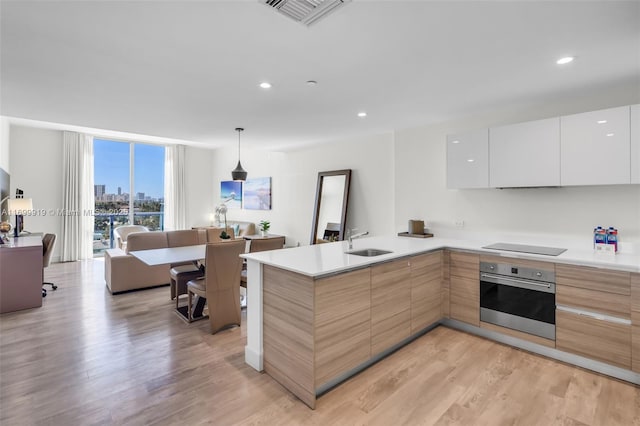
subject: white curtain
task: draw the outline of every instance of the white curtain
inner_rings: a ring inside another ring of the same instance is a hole
[[[185,146],[181,145],[171,145],[165,147],[164,205],[164,230],[178,230],[186,228],[185,189],[186,189],[184,160],[185,152]]]
[[[94,170],[93,137],[88,135],[65,131],[63,138],[63,210],[64,208],[61,242],[62,249],[61,253],[62,261],[74,261],[93,257],[93,240],[94,218],[92,213],[94,209]]]

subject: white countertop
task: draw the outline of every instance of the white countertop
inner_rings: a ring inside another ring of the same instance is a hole
[[[549,256],[485,249],[481,247],[500,241],[494,240],[488,241],[441,238],[415,238],[390,236],[388,237],[366,237],[353,240],[353,250],[372,248],[392,251],[392,253],[372,257],[368,257],[346,254],[349,250],[347,241],[314,245],[271,251],[243,254],[244,258],[312,277],[317,277],[342,272],[421,253],[446,248],[457,250],[465,250],[505,257],[527,259],[611,269],[634,272],[640,272],[640,254],[597,255],[591,250],[570,248],[559,256]],[[547,246],[562,247],[562,245],[544,244]],[[520,244],[531,244],[526,241],[521,241]]]

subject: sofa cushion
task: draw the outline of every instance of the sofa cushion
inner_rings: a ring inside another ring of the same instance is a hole
[[[132,251],[153,249],[164,248],[168,247],[167,235],[166,232],[158,231],[154,231],[150,232],[143,232],[130,234],[127,239],[127,243],[126,252],[129,253]]]

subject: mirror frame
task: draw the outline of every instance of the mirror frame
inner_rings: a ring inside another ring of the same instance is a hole
[[[343,169],[345,170],[340,170],[321,172],[318,173],[317,187],[316,192],[314,212],[313,217],[311,239],[310,244],[312,245],[316,244],[319,216],[321,204],[321,197],[324,177],[335,176],[345,176],[345,182],[342,205],[341,219],[338,240],[342,241],[344,238],[346,223],[351,174],[352,170],[350,169]]]

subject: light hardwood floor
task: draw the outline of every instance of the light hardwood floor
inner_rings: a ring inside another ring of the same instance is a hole
[[[640,388],[444,327],[436,329],[319,398],[316,410],[310,410],[267,375],[258,373],[244,363],[245,326],[210,335],[206,320],[187,325],[173,313],[168,287],[113,296],[105,289],[101,260],[51,265],[44,276],[60,286],[48,295],[42,308],[0,316],[0,425],[181,424],[235,424],[394,425],[408,424],[469,425],[640,425]]]

